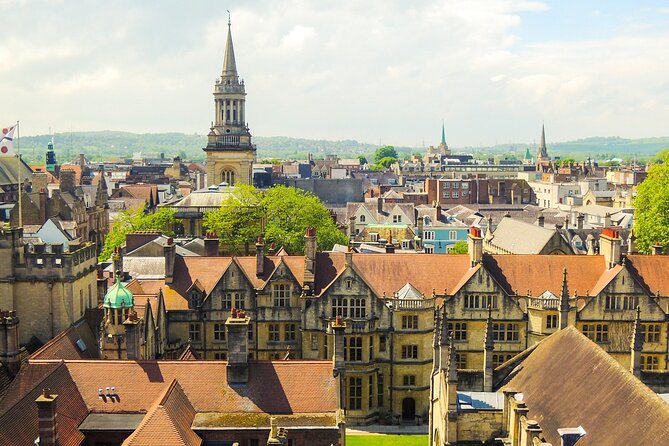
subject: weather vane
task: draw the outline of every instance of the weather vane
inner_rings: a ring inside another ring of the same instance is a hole
[[[231,23],[231,15],[229,10],[226,10],[228,14],[228,24],[230,27]]]

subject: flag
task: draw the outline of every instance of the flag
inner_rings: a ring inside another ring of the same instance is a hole
[[[13,145],[14,132],[18,124],[15,124],[12,126],[2,128],[2,132],[0,142],[0,157],[5,156],[14,156],[14,143]]]

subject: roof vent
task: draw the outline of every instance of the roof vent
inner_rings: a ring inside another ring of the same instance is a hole
[[[76,344],[80,351],[83,352],[87,349],[85,344],[82,339],[78,339],[76,342]]]

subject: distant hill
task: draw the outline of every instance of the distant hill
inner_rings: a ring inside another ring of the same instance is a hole
[[[85,153],[88,158],[97,161],[117,157],[128,157],[137,152],[141,152],[145,155],[158,156],[162,152],[167,159],[179,155],[183,158],[193,160],[204,160],[203,148],[206,143],[206,136],[194,134],[171,133],[140,134],[115,131],[88,132],[59,133],[54,135],[55,147],[57,158],[61,163],[71,160],[79,153]],[[585,159],[590,155],[593,159],[628,158],[634,157],[643,158],[651,157],[660,150],[669,147],[669,137],[634,139],[627,139],[616,137],[594,137],[573,141],[553,143],[548,145],[550,155],[565,158]],[[258,148],[258,159],[305,159],[308,153],[312,153],[315,158],[322,158],[329,154],[336,154],[342,158],[352,158],[360,155],[371,156],[380,145],[363,143],[353,140],[332,141],[285,137],[265,137],[255,136],[254,141]],[[536,145],[520,143],[516,144],[503,144],[490,147],[452,147],[455,152],[473,153],[478,157],[523,156],[528,147],[533,154],[536,150]],[[48,135],[22,137],[20,141],[22,153],[27,160],[43,161],[47,145],[52,137]],[[416,152],[424,152],[423,148],[395,147],[403,157]]]

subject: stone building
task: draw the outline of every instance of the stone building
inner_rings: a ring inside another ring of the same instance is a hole
[[[218,185],[223,182],[230,186],[237,184],[253,184],[252,166],[256,156],[256,148],[251,141],[251,135],[246,122],[245,103],[246,95],[244,81],[240,79],[238,75],[231,33],[230,23],[228,23],[228,32],[222,72],[214,87],[215,116],[208,137],[207,146],[203,149],[207,156],[207,186]]]
[[[84,316],[86,309],[98,307],[96,266],[97,262],[95,246],[91,243],[78,243],[70,242],[68,251],[63,250],[63,245],[25,244],[23,240],[23,230],[19,228],[0,229],[0,308],[4,311],[15,311],[21,322],[19,337],[20,344],[27,344],[34,337],[44,343]]]
[[[260,239],[253,257],[198,257],[177,255],[175,246],[165,246],[165,278],[135,278],[126,287],[135,294],[163,295],[167,318],[167,357],[176,356],[188,343],[201,359],[226,359],[228,355],[224,323],[232,308],[243,308],[250,319],[248,327],[249,353],[253,358],[270,360],[279,358],[320,359],[331,357],[333,345],[327,341],[327,327],[338,315],[346,322],[345,347],[347,418],[353,424],[380,420],[413,422],[426,420],[429,407],[429,380],[432,356],[433,311],[440,305],[445,309],[457,349],[458,374],[462,382],[461,390],[471,390],[482,384],[485,360],[495,368],[557,330],[561,323],[576,327],[626,368],[631,363],[628,342],[638,305],[645,338],[640,355],[643,381],[658,391],[666,388],[667,315],[669,256],[622,255],[619,248],[621,239],[613,229],[602,236],[600,255],[501,255],[484,253],[481,233],[473,229],[468,238],[469,255],[316,253],[314,232],[306,233],[306,256],[289,256],[283,251],[270,255]],[[492,351],[486,356],[485,339],[490,305]]]

